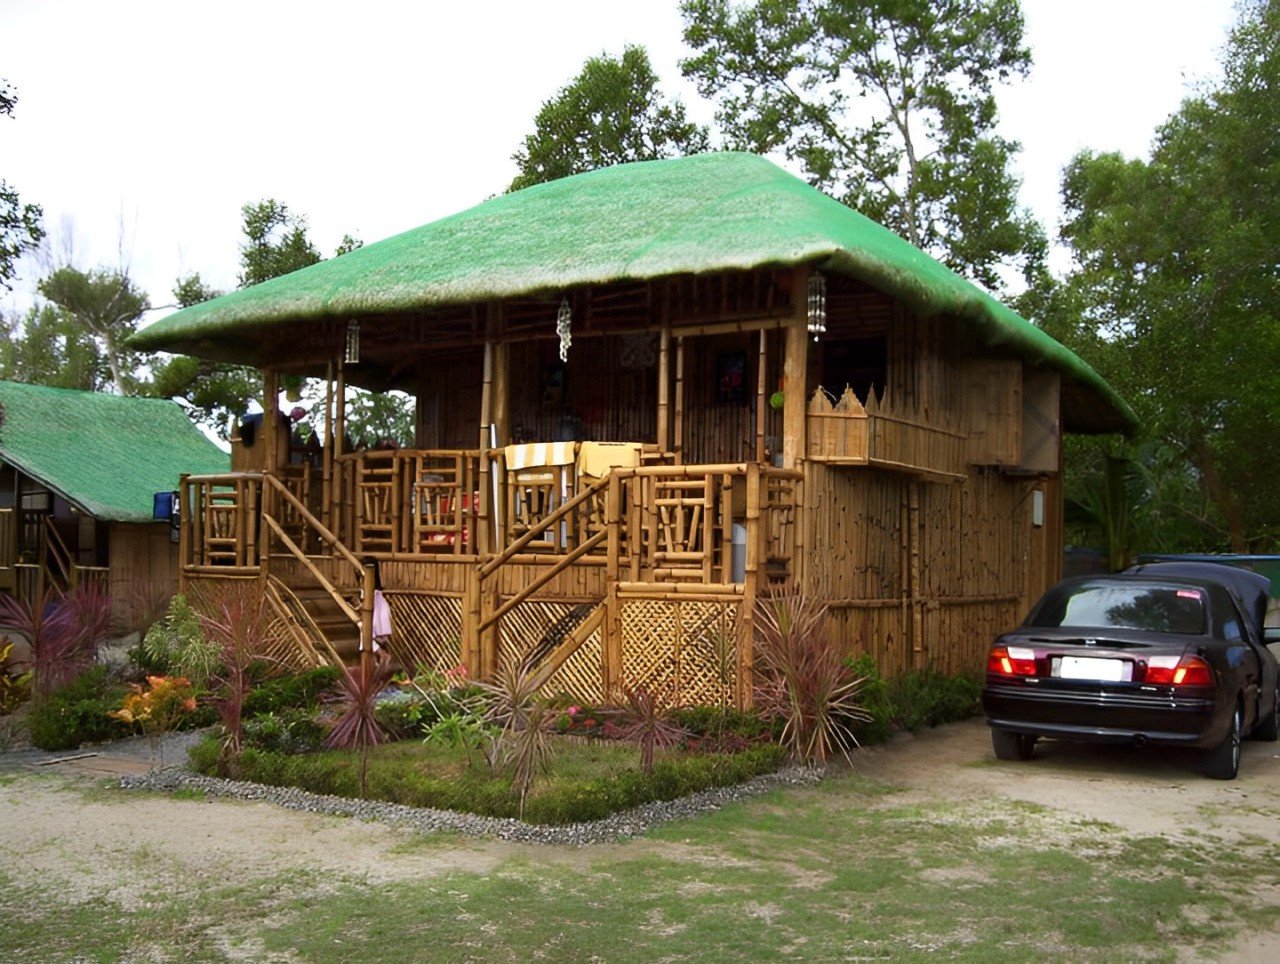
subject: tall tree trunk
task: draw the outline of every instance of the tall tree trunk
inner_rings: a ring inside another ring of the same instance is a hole
[[[1189,440],[1189,451],[1193,463],[1199,472],[1207,495],[1218,508],[1226,525],[1230,550],[1235,553],[1246,553],[1248,549],[1245,519],[1234,490],[1225,484],[1217,465],[1216,457],[1204,436],[1196,435]]]

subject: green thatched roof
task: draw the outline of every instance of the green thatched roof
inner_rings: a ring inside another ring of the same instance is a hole
[[[212,344],[256,328],[416,311],[626,280],[648,280],[671,275],[806,264],[858,278],[894,296],[923,316],[943,315],[972,327],[982,342],[1062,372],[1066,383],[1065,414],[1083,430],[1117,430],[1133,425],[1132,411],[1089,366],[1033,325],[898,236],[757,155],[721,153],[607,168],[515,192],[336,258],[178,312],[132,337],[130,347],[208,355]],[[1088,408],[1088,413],[1066,410],[1067,400]]]
[[[83,511],[103,521],[142,522],[151,520],[153,493],[177,488],[180,473],[212,473],[229,471],[229,456],[201,434],[177,405],[169,400],[133,398],[0,381],[0,402],[5,414],[0,429],[0,459],[34,478]]]

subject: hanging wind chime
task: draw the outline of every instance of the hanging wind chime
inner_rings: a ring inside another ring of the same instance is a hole
[[[558,312],[556,330],[559,340],[559,355],[561,362],[567,363],[568,350],[572,343],[571,328],[571,307],[566,295],[562,300]]]
[[[357,364],[360,360],[360,329],[358,320],[349,320],[346,327],[344,360],[346,364]]]
[[[807,324],[808,332],[813,335],[813,340],[817,342],[820,334],[825,333],[827,317],[826,306],[826,288],[825,277],[817,271],[809,275],[807,286]]]

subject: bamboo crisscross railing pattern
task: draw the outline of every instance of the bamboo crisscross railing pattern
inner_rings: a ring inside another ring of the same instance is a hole
[[[352,547],[356,553],[466,554],[474,551],[473,541],[478,513],[479,452],[474,450],[429,450],[405,449],[363,451],[341,456],[339,460],[351,498],[345,509]]]

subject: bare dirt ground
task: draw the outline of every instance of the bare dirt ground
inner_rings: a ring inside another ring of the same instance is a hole
[[[523,857],[572,866],[586,859],[586,851],[454,838],[427,841],[414,831],[227,800],[197,800],[97,789],[108,774],[135,771],[141,764],[137,744],[129,751],[34,768],[30,756],[0,754],[0,865],[16,885],[36,886],[56,880],[69,900],[101,896],[125,908],[145,897],[138,882],[139,840],[146,843],[150,884],[156,875],[176,888],[254,875],[266,881],[293,873],[330,873],[345,880],[375,884],[408,879],[421,880],[454,871],[482,873],[506,861]],[[1280,843],[1280,744],[1247,742],[1238,780],[1224,783],[1201,776],[1195,756],[1171,751],[1041,744],[1033,761],[1001,764],[992,757],[986,725],[978,720],[946,727],[856,754],[855,770],[868,777],[905,789],[905,798],[922,801],[1026,801],[1076,820],[1087,817],[1131,834],[1189,838],[1207,828],[1228,842],[1235,836]],[[1222,961],[1272,961],[1280,959],[1280,931],[1245,937]],[[617,845],[620,857],[652,846],[643,840]],[[1280,904],[1280,894],[1261,894],[1259,899]]]

